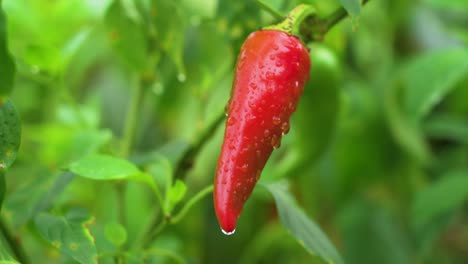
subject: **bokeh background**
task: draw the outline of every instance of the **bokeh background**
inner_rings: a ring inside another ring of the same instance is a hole
[[[128,153],[129,159],[160,182],[173,177],[181,151],[198,141],[223,113],[229,97],[236,56],[248,33],[278,21],[255,0],[98,0],[2,0],[1,4],[7,17],[8,46],[17,66],[14,92],[11,97],[21,115],[23,130],[22,141],[17,160],[7,175],[8,188],[1,217],[22,243],[32,263],[75,263],[72,258],[51,246],[38,231],[37,215],[43,211],[60,216],[72,210],[84,210],[94,219],[89,228],[95,240],[100,263],[112,263],[122,243],[134,244],[160,206],[149,188],[143,184],[131,181],[125,184],[123,196],[113,182],[92,180],[63,174],[62,169],[90,152],[120,155],[126,120],[132,100],[137,100],[136,131]],[[322,43],[309,43],[312,56],[312,79],[291,122],[291,132],[283,138],[282,147],[275,152],[262,174],[262,182],[287,181],[291,193],[305,213],[319,225],[348,264],[468,263],[468,0],[370,0],[360,13],[344,20],[327,33]],[[211,195],[199,201],[178,224],[165,227],[153,242],[154,254],[146,258],[152,263],[321,263],[309,253],[280,224],[274,200],[260,185],[246,204],[235,235],[227,237],[220,232],[214,213]],[[193,167],[179,177],[187,192],[178,208],[200,190],[212,184],[224,129],[220,124],[193,159]],[[301,2],[316,6],[318,17],[325,17],[348,1],[305,0],[263,0],[266,4],[284,14]],[[125,208],[125,225],[119,224],[119,207]],[[129,260],[139,264],[139,256],[128,253]]]

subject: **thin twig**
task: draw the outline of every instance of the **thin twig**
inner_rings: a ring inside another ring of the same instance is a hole
[[[199,192],[187,202],[181,210],[174,216],[170,218],[170,223],[173,224],[178,223],[185,215],[191,208],[192,206],[209,194],[213,191],[213,185],[210,185]]]
[[[263,9],[269,13],[277,19],[284,19],[282,18],[286,17],[277,10],[270,6],[269,4],[262,0],[256,0],[257,4],[259,4],[262,8]]]
[[[331,30],[334,26],[347,17],[348,17],[348,13],[342,6],[332,13],[324,18],[316,16],[311,16],[305,20],[301,27],[301,34],[303,38],[304,42],[317,41],[322,41],[326,33]],[[363,6],[371,0],[363,0],[362,5]]]
[[[196,144],[193,145],[187,149],[178,163],[176,167],[175,174],[174,174],[176,179],[184,179],[185,175],[193,166],[194,159],[208,140],[210,139],[220,125],[221,125],[225,118],[225,114],[221,113],[214,121],[204,132]]]
[[[326,23],[326,32],[328,31],[334,26],[342,20],[348,16],[348,15],[347,11],[343,8],[339,8],[325,19]],[[370,0],[364,0],[361,5],[365,5]]]

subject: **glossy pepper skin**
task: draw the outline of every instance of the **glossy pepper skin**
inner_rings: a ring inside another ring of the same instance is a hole
[[[271,30],[260,30],[250,34],[242,46],[237,62],[230,101],[227,107],[227,118],[223,144],[217,167],[214,188],[214,202],[217,218],[224,233],[229,234],[235,231],[236,224],[245,202],[249,198],[272,151],[280,146],[282,135],[288,133],[290,117],[296,109],[303,88],[309,77],[310,61],[307,49],[298,38],[281,31]]]

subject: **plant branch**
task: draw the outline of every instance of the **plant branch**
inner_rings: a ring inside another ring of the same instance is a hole
[[[187,213],[194,205],[213,191],[213,184],[200,191],[196,194],[188,201],[185,204],[179,212],[172,218],[171,215],[162,215],[161,220],[158,221],[158,215],[154,216],[150,224],[149,232],[147,232],[145,238],[142,239],[143,248],[147,248],[149,245],[166,226],[168,224],[177,224]]]
[[[269,13],[274,17],[277,19],[283,19],[284,17],[284,15],[279,12],[279,11],[275,9],[267,3],[265,1],[261,0],[257,0],[256,2],[260,5],[260,7]]]
[[[0,218],[0,231],[8,244],[12,252],[15,256],[16,260],[23,264],[28,264],[30,263],[28,258],[21,244],[17,241],[16,240],[7,226],[3,218],[1,216]]]
[[[171,224],[175,224],[179,222],[191,208],[192,206],[202,199],[207,195],[213,192],[213,185],[210,185],[199,192],[187,202],[184,206],[175,216],[170,218],[170,220],[169,220]]]
[[[175,179],[183,179],[188,171],[193,167],[194,159],[200,151],[201,149],[212,136],[215,132],[217,128],[221,125],[225,118],[225,114],[221,113],[213,122],[203,133],[197,143],[191,146],[186,150],[177,164],[174,175]]]
[[[147,236],[146,236],[142,242],[142,244],[143,248],[147,248],[150,244],[157,236],[166,226],[168,223],[167,218],[163,216],[162,220],[157,224],[152,227],[150,231]]]
[[[137,126],[137,122],[138,112],[142,95],[142,87],[139,74],[134,73],[131,78],[131,96],[128,108],[127,109],[127,114],[125,119],[123,137],[121,145],[120,153],[122,157],[127,158],[130,153],[134,139]],[[118,181],[115,185],[117,195],[118,205],[118,215],[119,221],[125,228],[127,225],[126,218],[127,214],[125,206],[125,194],[127,185],[125,181]],[[126,249],[126,244],[122,246]]]
[[[327,31],[329,30],[338,23],[342,20],[348,16],[348,15],[347,11],[343,8],[339,8],[325,19],[326,23],[326,27]],[[363,0],[362,5],[365,5],[370,0]]]
[[[127,157],[130,152],[134,138],[135,132],[137,125],[137,120],[138,112],[142,95],[142,86],[140,82],[139,74],[135,74],[132,76],[131,85],[132,90],[131,99],[127,112],[127,115],[125,120],[125,124],[124,131],[121,148],[121,153],[122,157]]]
[[[310,16],[302,23],[300,32],[303,37],[305,42],[316,41],[322,41],[326,33],[331,30],[334,26],[347,17],[348,15],[347,11],[342,7],[340,7],[328,16],[324,18],[320,18],[316,16]],[[362,0],[362,6],[363,6],[371,0]]]

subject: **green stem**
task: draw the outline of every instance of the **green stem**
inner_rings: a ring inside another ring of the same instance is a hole
[[[262,0],[258,0],[256,1],[262,8],[263,9],[269,13],[277,19],[283,19],[284,17],[284,15],[279,12],[279,11],[275,9],[267,3]]]
[[[153,216],[153,220],[150,223],[150,231],[146,233],[146,238],[140,239],[144,248],[148,247],[149,245],[166,226],[168,224],[177,224],[187,213],[194,205],[213,191],[213,184],[200,191],[195,195],[188,201],[186,203],[180,211],[173,217],[169,215],[163,215],[161,220],[158,219],[157,215]]]
[[[191,208],[192,206],[209,194],[212,193],[213,189],[213,185],[210,185],[199,192],[188,201],[184,206],[175,216],[170,218],[170,222],[171,224],[175,224],[179,222],[186,214]]]
[[[129,154],[132,146],[137,125],[137,119],[139,107],[142,95],[142,86],[140,82],[139,74],[134,74],[131,81],[131,85],[132,91],[131,100],[127,111],[127,115],[125,120],[125,124],[123,138],[121,148],[121,156],[126,158]]]
[[[209,140],[213,135],[217,129],[223,122],[225,118],[224,111],[218,115],[218,116],[214,121],[204,132],[200,138],[197,143],[188,148],[184,153],[182,157],[178,162],[175,170],[174,177],[177,179],[183,179],[188,171],[192,168],[193,162],[195,158],[202,148]]]
[[[123,137],[120,152],[121,156],[127,158],[131,150],[137,125],[137,119],[139,107],[142,95],[142,86],[140,81],[139,74],[135,73],[131,79],[131,87],[132,91],[130,102],[128,108],[124,126]],[[126,215],[127,215],[125,205],[125,193],[127,185],[125,181],[119,181],[121,182],[116,182],[115,186],[117,194],[118,204],[118,214],[120,223],[125,227],[127,226]],[[126,244],[122,247],[126,248]]]
[[[263,29],[275,30],[282,31],[291,35],[299,36],[300,32],[300,25],[307,17],[311,16],[315,13],[315,9],[311,6],[302,4],[292,10],[283,21],[278,24],[271,26],[266,27]]]
[[[322,41],[326,33],[337,24],[349,15],[347,12],[342,6],[332,13],[325,18],[321,18],[314,16],[310,16],[309,19],[304,20],[300,28],[301,35],[305,43],[312,41]],[[363,0],[362,5],[364,5],[371,0]]]
[[[17,241],[15,239],[11,232],[7,226],[3,218],[0,218],[0,231],[8,244],[17,261],[18,261],[23,264],[28,264],[30,263],[28,258],[21,244]]]
[[[143,241],[142,246],[143,244],[143,248],[147,248],[151,243],[164,228],[165,228],[168,223],[167,218],[163,216],[162,220],[156,225],[151,230]]]
[[[125,227],[127,226],[126,216],[125,203],[125,196],[126,182],[122,181],[117,181],[115,184],[117,198],[118,208],[118,218],[121,225]]]
[[[334,26],[342,20],[348,16],[348,15],[347,11],[343,8],[339,8],[334,12],[324,19],[325,23],[325,27],[324,28],[326,33],[328,31]],[[363,0],[362,5],[365,5],[370,0]]]

